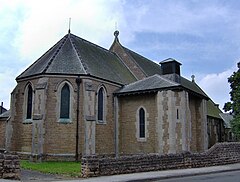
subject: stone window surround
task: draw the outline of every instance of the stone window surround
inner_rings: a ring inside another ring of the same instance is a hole
[[[149,123],[148,119],[149,115],[149,114],[144,106],[139,106],[136,112],[136,119],[135,123],[136,129],[136,138],[138,142],[146,142],[148,137],[149,137],[148,127]],[[144,110],[145,114],[145,136],[144,138],[140,138],[140,134],[139,131],[140,133],[139,123],[140,121],[139,114],[141,107]]]
[[[97,122],[95,123],[100,124],[105,124],[107,123],[106,119],[107,113],[107,92],[105,87],[102,83],[100,86],[99,84],[96,94],[96,108],[95,106],[96,112],[96,120]],[[99,91],[102,87],[103,91],[103,120],[98,120],[98,95]]]
[[[66,124],[68,123],[72,123],[73,121],[73,108],[74,96],[73,92],[74,94],[74,89],[72,85],[68,80],[64,80],[64,81],[59,82],[57,89],[56,95],[57,101],[56,106],[56,110],[57,122],[60,123]],[[66,118],[60,118],[60,114],[61,98],[61,93],[62,89],[65,84],[67,84],[69,86],[70,92],[70,103],[69,118],[65,119]]]
[[[32,82],[28,82],[25,86],[24,91],[23,95],[24,94],[23,110],[23,123],[26,124],[30,124],[32,123],[32,116],[31,118],[31,119],[26,119],[27,115],[27,111],[28,95],[28,89],[29,85],[31,86],[33,91],[32,98],[32,115],[33,117],[33,111],[34,101],[34,97],[35,93],[34,95],[35,90],[33,86]]]

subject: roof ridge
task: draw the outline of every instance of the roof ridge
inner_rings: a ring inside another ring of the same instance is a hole
[[[177,85],[182,85],[169,79],[165,78],[162,76],[158,74],[154,74],[156,75],[160,78],[172,84]],[[153,76],[154,76],[154,75],[153,74]]]
[[[56,57],[65,43],[66,43],[67,37],[67,35],[65,35],[63,40],[60,44],[60,45],[54,53],[51,58],[46,67],[44,68],[42,73],[46,73],[47,70],[52,63],[53,61]]]
[[[150,78],[157,76],[157,74],[153,75],[142,79],[140,80],[138,80],[129,84],[128,84],[123,87],[133,85],[146,80],[148,79],[152,79]]]
[[[74,34],[70,34],[69,38],[70,42],[73,47],[78,59],[80,63],[82,68],[84,69],[82,70],[86,73],[85,74],[87,73],[87,68],[82,61],[81,55],[80,55],[79,51],[76,50],[78,49],[76,49],[74,41],[71,39],[71,35],[72,35]]]
[[[71,33],[71,35],[79,39],[80,39],[85,42],[96,47],[101,49],[108,53],[112,53],[110,54],[114,55],[113,52],[105,48],[98,45],[87,40],[77,36]]]

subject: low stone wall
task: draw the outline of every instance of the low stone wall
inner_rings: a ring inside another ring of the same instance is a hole
[[[130,173],[153,171],[171,169],[176,169],[191,168],[212,166],[229,164],[236,163],[240,162],[240,143],[217,143],[211,148],[207,151],[203,153],[193,153],[187,152],[179,154],[174,154],[162,155],[156,154],[136,155],[122,156],[118,158],[109,157],[91,156],[86,156],[82,158],[82,177],[88,177],[104,175],[108,175]]]
[[[7,179],[11,179],[20,180],[20,166],[19,157],[16,155],[14,155],[6,153],[0,153],[0,178]]]

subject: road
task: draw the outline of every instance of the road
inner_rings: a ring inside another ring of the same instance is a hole
[[[156,180],[156,182],[204,182],[202,181],[207,182],[240,182],[240,171],[233,171],[229,172],[225,172],[221,173],[210,174],[195,176],[184,177],[178,178],[166,179],[160,180]]]

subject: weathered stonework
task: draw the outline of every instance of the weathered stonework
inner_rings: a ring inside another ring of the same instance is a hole
[[[82,177],[88,177],[104,175],[111,175],[118,174],[133,173],[150,171],[154,171],[170,169],[177,169],[192,168],[212,166],[231,164],[240,162],[240,143],[217,143],[211,148],[205,152],[201,153],[193,153],[187,152],[176,154],[167,154],[163,155],[157,154],[130,155],[126,156],[121,156],[118,158],[103,156],[87,156],[82,158]]]
[[[0,153],[0,178],[5,179],[20,180],[20,164],[19,157],[17,155],[13,155],[8,153]]]
[[[7,124],[7,143],[7,150],[19,152],[28,156],[39,159],[38,155],[47,160],[52,158],[56,158],[58,154],[60,159],[63,156],[75,156],[76,140],[76,120],[77,92],[76,77],[71,76],[67,77],[56,76],[54,77],[48,76],[50,77],[44,78],[44,77],[32,79],[31,82],[34,88],[33,117],[31,121],[25,122],[24,118],[25,112],[23,104],[25,97],[25,88],[29,81],[23,81],[19,82],[13,93],[12,103],[13,107],[11,107],[13,112],[10,120]],[[114,145],[113,98],[112,94],[119,86],[115,84],[100,81],[96,79],[89,79],[87,77],[83,77],[80,87],[79,120],[79,155],[91,154],[114,153]],[[59,118],[59,102],[60,96],[58,88],[65,82],[70,85],[71,94],[70,121],[62,122]],[[108,95],[107,94],[106,124],[96,124],[95,116],[96,112],[96,91],[98,85],[104,85],[107,91]],[[84,83],[90,83],[94,86],[85,86]],[[86,146],[86,140],[89,140]],[[18,113],[17,115],[13,114]]]

